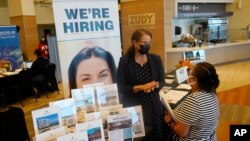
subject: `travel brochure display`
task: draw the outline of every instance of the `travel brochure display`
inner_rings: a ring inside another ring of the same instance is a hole
[[[97,86],[96,88],[96,92],[98,101],[98,105],[99,107],[106,106],[114,105],[119,104],[119,100],[118,93],[117,85],[116,83],[114,84],[110,84],[101,86]]]
[[[100,119],[96,120],[83,123],[77,124],[76,127],[76,131],[79,132],[86,131],[87,133],[87,137],[89,141],[105,141],[104,133],[103,128],[102,120]]]
[[[41,141],[50,140],[56,140],[65,141],[69,139],[73,141],[84,141],[93,140],[98,141],[111,140],[125,140],[129,141],[134,139],[133,138],[141,137],[145,136],[145,132],[143,118],[142,110],[141,106],[137,106],[125,108],[124,109],[122,104],[119,104],[118,91],[116,84],[108,85],[104,85],[92,86],[76,89],[71,90],[72,94],[72,98],[51,102],[49,103],[49,107],[43,109],[37,110],[32,111],[32,114],[36,136],[36,139]],[[96,105],[100,105],[99,109],[92,110]],[[95,103],[95,98],[97,99],[98,103]],[[62,128],[64,130],[62,133]]]
[[[76,111],[75,102],[73,98],[69,98],[71,99],[65,99],[57,101],[51,102],[49,104],[50,107],[59,107],[61,115],[62,122],[63,126],[67,127],[66,128],[66,132],[68,133],[69,132],[74,132],[75,128],[75,126],[77,123],[77,118]]]
[[[63,126],[55,129],[50,130],[46,132],[40,133],[42,134],[37,134],[35,137],[35,141],[56,141],[56,139],[57,137],[62,136],[66,134],[65,128]]]
[[[60,127],[62,124],[61,118],[60,115],[60,111],[59,107],[47,107],[45,108],[39,109],[32,111],[33,124],[34,126],[35,134],[39,134],[44,132],[47,131]]]
[[[56,138],[57,141],[88,141],[88,140],[87,136],[88,138],[87,133],[86,131],[81,131],[83,132],[77,132],[69,134],[64,135]]]
[[[94,112],[96,111],[95,100],[95,92],[93,87],[86,87],[84,88],[71,90],[72,94],[72,98],[73,98],[75,102],[77,115],[78,123],[83,123],[85,120],[85,114],[88,113]]]
[[[107,120],[108,130],[108,136],[110,141],[133,141],[132,126],[132,121],[131,114],[117,114],[119,115],[114,115],[108,116]]]
[[[103,112],[104,111],[108,111],[110,115],[119,114],[119,110],[123,108],[123,105],[121,104],[116,104],[118,105],[114,105],[102,107],[98,108],[100,109],[98,110]]]
[[[120,109],[120,114],[123,114],[130,113],[132,117],[132,121],[133,135],[134,138],[141,137],[145,136],[145,132],[144,123],[142,110],[141,106],[133,106],[135,107],[131,107]]]

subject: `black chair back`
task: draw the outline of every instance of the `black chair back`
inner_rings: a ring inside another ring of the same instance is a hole
[[[46,78],[45,78],[47,82],[51,84],[52,88],[57,91],[59,90],[55,74],[56,69],[56,65],[53,63],[49,63],[45,68],[45,74]]]
[[[1,108],[0,111],[0,133],[1,141],[30,141],[30,139],[27,128],[25,118],[24,113],[22,109],[18,107],[4,107],[6,108]]]

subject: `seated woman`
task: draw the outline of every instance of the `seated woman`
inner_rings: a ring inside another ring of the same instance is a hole
[[[41,92],[42,90],[42,86],[41,88],[40,82],[44,79],[45,75],[45,69],[46,65],[50,64],[49,63],[48,59],[46,59],[41,56],[41,51],[40,53],[39,49],[34,50],[35,60],[32,64],[31,69],[32,79],[36,88],[39,91],[37,92]]]
[[[196,64],[190,71],[188,82],[190,86],[191,84],[192,89],[192,93],[186,97],[178,107],[174,110],[174,114],[177,120],[178,121],[174,121],[170,115],[171,114],[166,114],[164,118],[166,123],[171,127],[174,133],[174,140],[178,140],[185,141],[193,140],[198,141],[198,140],[207,141],[216,141],[215,131],[217,127],[218,123],[219,113],[219,107],[218,100],[216,94],[216,89],[219,85],[219,81],[218,76],[214,67],[210,64],[206,62]]]

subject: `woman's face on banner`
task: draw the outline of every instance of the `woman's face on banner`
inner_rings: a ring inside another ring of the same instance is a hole
[[[107,63],[104,59],[92,56],[91,58],[84,60],[81,62],[79,64],[77,68],[76,78],[76,82],[77,88],[82,88],[84,84],[90,84],[103,82],[105,84],[111,84],[113,83],[112,80],[111,70],[109,68]]]

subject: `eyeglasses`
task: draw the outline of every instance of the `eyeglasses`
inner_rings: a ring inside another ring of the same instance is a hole
[[[148,42],[144,41],[139,41],[137,42],[143,45],[152,45],[153,42],[152,41]]]

